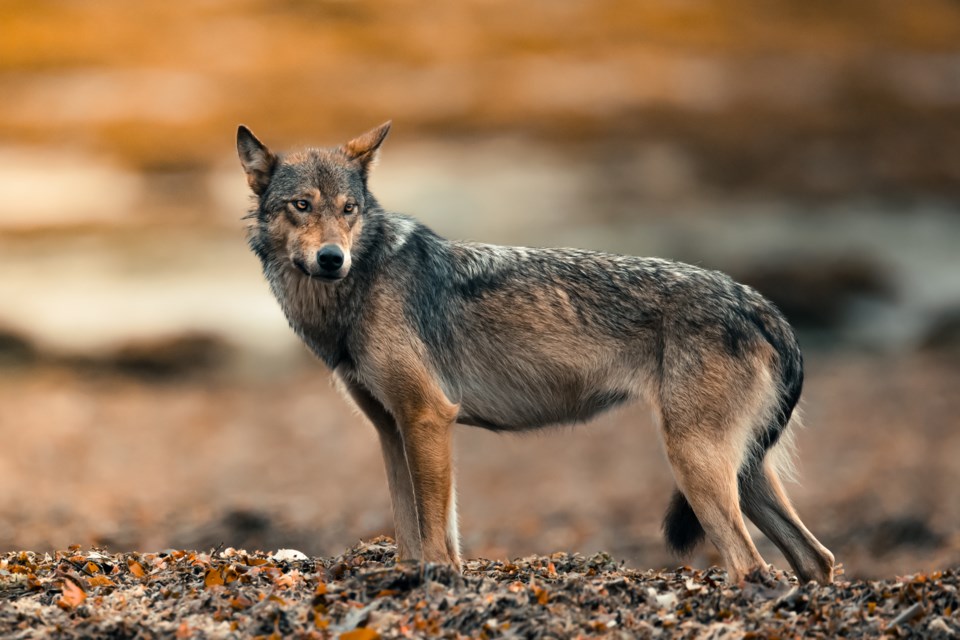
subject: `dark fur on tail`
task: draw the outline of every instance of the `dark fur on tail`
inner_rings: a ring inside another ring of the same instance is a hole
[[[705,536],[705,532],[695,513],[684,495],[679,489],[675,490],[663,522],[663,529],[668,547],[672,553],[680,557],[687,557],[702,542]]]
[[[801,394],[804,378],[802,357],[795,334],[779,312],[774,309],[770,303],[765,303],[765,307],[748,314],[747,319],[774,348],[779,356],[781,390],[779,404],[775,415],[768,428],[759,435],[757,445],[748,456],[738,474],[738,480],[743,496],[743,484],[752,482],[761,469],[765,455],[778,441],[788,425]],[[705,539],[705,531],[687,499],[678,488],[671,498],[662,526],[668,548],[671,552],[680,557],[687,557]]]

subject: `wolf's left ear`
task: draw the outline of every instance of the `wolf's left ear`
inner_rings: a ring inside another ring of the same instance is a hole
[[[237,132],[237,148],[241,163],[246,173],[249,186],[256,195],[262,195],[268,186],[277,161],[276,157],[247,127],[240,125]]]
[[[359,163],[364,179],[366,179],[376,159],[378,150],[390,130],[392,122],[388,121],[381,125],[353,139],[342,146],[341,151],[349,158]]]

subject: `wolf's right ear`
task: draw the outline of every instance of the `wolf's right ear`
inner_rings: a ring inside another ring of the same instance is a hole
[[[262,195],[268,186],[277,161],[276,157],[247,127],[240,125],[237,132],[237,149],[243,168],[246,173],[249,186],[256,195]]]

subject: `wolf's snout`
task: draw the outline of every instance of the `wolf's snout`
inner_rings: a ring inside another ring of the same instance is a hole
[[[341,249],[335,245],[328,245],[321,248],[317,253],[317,262],[321,271],[332,274],[340,270],[344,262],[344,255]]]

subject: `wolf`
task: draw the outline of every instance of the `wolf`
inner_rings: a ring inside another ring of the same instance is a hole
[[[721,273],[663,259],[622,256],[583,250],[510,247],[444,239],[411,217],[386,211],[369,190],[368,177],[391,125],[389,121],[335,148],[310,148],[287,154],[273,153],[244,125],[237,130],[237,150],[256,204],[249,213],[248,239],[271,289],[296,335],[332,370],[339,388],[372,423],[378,434],[392,501],[399,558],[461,566],[451,436],[456,423],[508,433],[582,421],[640,397],[652,407],[677,486],[663,524],[667,545],[680,555],[691,552],[706,536],[718,549],[732,582],[765,565],[746,528],[744,514],[781,549],[800,581],[832,582],[835,558],[803,525],[783,490],[779,460],[789,460],[790,430],[803,382],[802,358],[794,332],[776,307],[755,291]]]

